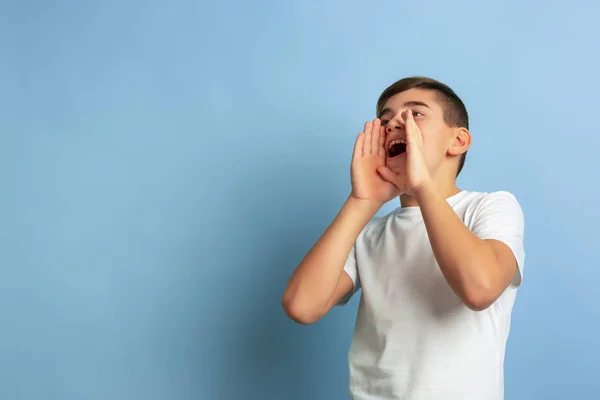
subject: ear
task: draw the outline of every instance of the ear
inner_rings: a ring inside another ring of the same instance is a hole
[[[452,156],[460,155],[466,152],[469,148],[471,144],[471,135],[469,131],[465,128],[453,128],[453,136],[451,145],[448,150],[448,154]]]

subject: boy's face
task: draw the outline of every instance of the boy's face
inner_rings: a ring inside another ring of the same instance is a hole
[[[444,121],[444,111],[439,103],[438,93],[432,90],[414,88],[394,95],[386,101],[379,116],[385,128],[386,136],[385,146],[386,152],[386,166],[396,173],[403,173],[406,169],[406,158],[405,146],[389,146],[396,140],[406,140],[406,135],[404,121],[402,114],[409,107],[412,111],[415,122],[422,132],[424,151],[424,156],[429,167],[431,174],[435,176],[442,168],[457,168],[458,160],[452,161],[449,156],[460,155],[463,151],[457,152],[457,141],[460,142],[460,135],[457,135],[459,128],[451,128]],[[397,155],[398,151],[403,153]]]

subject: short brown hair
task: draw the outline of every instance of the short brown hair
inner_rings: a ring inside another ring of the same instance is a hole
[[[399,80],[388,87],[384,90],[377,101],[376,114],[379,117],[386,102],[393,96],[399,93],[415,88],[437,91],[444,114],[443,117],[446,124],[451,127],[462,127],[469,129],[468,113],[463,102],[453,90],[448,86],[436,80],[430,78],[419,76],[414,76]],[[461,155],[458,166],[457,177],[463,168],[465,162],[467,151]]]

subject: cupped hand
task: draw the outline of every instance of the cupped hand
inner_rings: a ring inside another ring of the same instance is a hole
[[[365,123],[364,130],[357,137],[352,158],[351,171],[352,192],[351,196],[359,200],[373,203],[380,207],[382,205],[400,194],[399,188],[391,181],[384,179],[384,176],[377,171],[385,166],[386,153],[385,148],[385,131],[377,117],[374,121]]]

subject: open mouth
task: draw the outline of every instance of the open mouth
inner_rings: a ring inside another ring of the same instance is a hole
[[[405,141],[400,139],[396,139],[391,142],[388,146],[388,156],[389,158],[393,158],[398,156],[406,152],[406,143]]]

